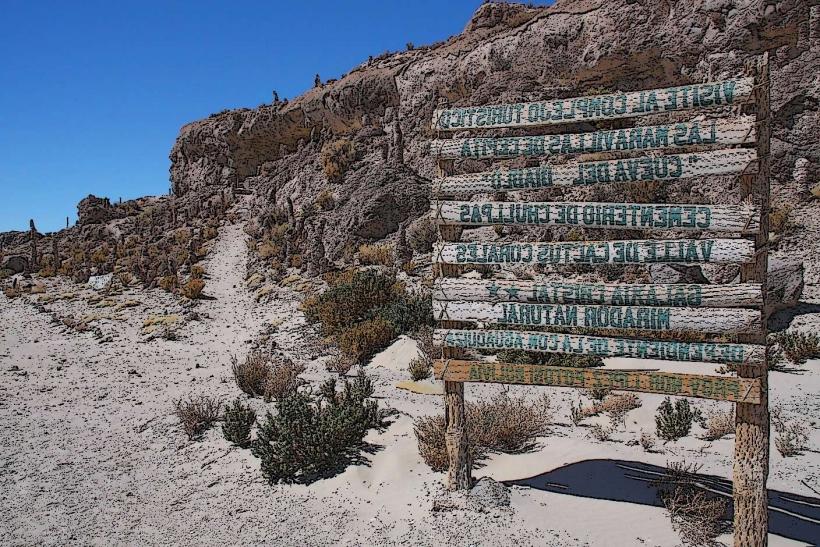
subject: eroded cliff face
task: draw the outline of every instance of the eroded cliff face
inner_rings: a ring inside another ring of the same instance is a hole
[[[338,205],[318,213],[306,223],[325,221],[324,246],[330,259],[363,241],[382,239],[425,212],[430,179],[435,175],[435,163],[428,150],[431,114],[440,97],[457,106],[539,100],[588,93],[670,86],[739,75],[747,58],[770,51],[773,120],[772,171],[776,201],[795,201],[817,177],[820,82],[820,8],[803,1],[685,0],[681,1],[565,0],[547,8],[505,4],[482,4],[461,34],[439,44],[369,60],[338,80],[314,88],[289,103],[225,112],[184,126],[170,155],[172,188],[178,197],[230,186],[255,191],[258,211],[284,205],[289,196],[298,211],[310,209],[321,191],[332,191]],[[339,138],[355,143],[355,159],[339,180],[331,182],[321,164],[322,147]],[[590,130],[594,126],[578,123],[577,130]],[[516,134],[509,130],[497,130],[495,135]],[[465,170],[481,168],[465,161]],[[795,181],[795,166],[803,174]]]

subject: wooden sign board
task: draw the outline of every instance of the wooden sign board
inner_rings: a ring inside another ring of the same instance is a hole
[[[671,373],[651,371],[647,372],[531,365],[458,360],[437,360],[434,364],[434,371],[437,378],[453,382],[481,382],[538,385],[579,388],[601,388],[703,398],[707,399],[760,404],[760,380],[743,378]]]
[[[433,180],[433,194],[441,196],[470,196],[477,193],[487,193],[536,190],[560,186],[584,186],[594,184],[606,184],[626,182],[669,181],[709,175],[726,175],[755,172],[756,152],[751,149],[725,149],[713,151],[681,154],[650,155],[603,161],[574,162],[558,165],[545,165],[516,169],[499,169],[483,172],[455,175]]]
[[[531,331],[497,330],[435,329],[433,339],[434,345],[447,348],[459,348],[477,350],[521,350],[554,353],[597,355],[601,357],[619,357],[675,361],[721,363],[740,365],[757,365],[764,362],[765,346],[761,345],[706,342],[688,342],[673,340],[651,340]]]
[[[515,242],[511,243],[451,242],[438,242],[434,245],[433,254],[434,262],[441,264],[495,264],[499,265],[530,264],[632,264],[677,263],[685,264],[750,262],[754,257],[754,242],[744,239],[679,239],[675,240],[623,240],[580,242]]]
[[[441,224],[465,225],[470,226],[501,225],[560,226],[622,230],[671,230],[756,233],[759,227],[759,209],[749,205],[646,204],[607,202],[497,202],[475,201],[440,201],[430,203],[435,219]]]
[[[439,277],[433,283],[432,296],[434,300],[445,301],[467,300],[496,302],[513,301],[547,304],[623,305],[684,307],[762,307],[762,292],[760,284],[746,283],[715,285],[687,284],[623,284],[585,283],[570,281],[544,281],[448,278]]]
[[[434,318],[439,321],[460,321],[521,326],[603,329],[628,329],[656,331],[723,333],[744,333],[755,332],[760,329],[761,314],[759,310],[736,308],[704,308],[641,306],[608,306],[565,304],[539,304],[516,302],[492,302],[442,301],[434,300],[432,304]]]
[[[660,89],[553,100],[538,102],[438,109],[433,112],[432,129],[439,131],[509,127],[528,127],[638,117],[653,114],[733,105],[744,102],[751,96],[754,87],[752,77]]]
[[[434,139],[431,144],[431,154],[442,159],[498,159],[520,157],[543,157],[560,154],[599,153],[603,152],[642,151],[700,145],[719,145],[724,146],[755,143],[755,133],[753,117],[748,116],[737,118],[702,120],[649,126],[604,130],[574,134],[560,134],[493,138],[481,137],[458,139]]]

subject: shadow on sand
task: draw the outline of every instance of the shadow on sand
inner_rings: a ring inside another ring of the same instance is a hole
[[[525,479],[504,482],[508,485],[517,485],[569,495],[663,507],[658,495],[658,488],[655,482],[666,474],[665,468],[634,461],[610,460],[588,460],[571,464],[561,468]],[[774,534],[815,545],[820,544],[820,499],[801,496],[769,489],[768,493],[769,501],[769,531]],[[718,495],[731,497],[732,482],[720,477],[698,474],[696,484]],[[727,519],[731,520],[733,516],[730,509]]]

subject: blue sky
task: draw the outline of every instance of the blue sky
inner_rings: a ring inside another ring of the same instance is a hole
[[[238,2],[112,1],[84,0],[80,2],[4,0],[0,22],[0,231],[28,229],[28,219],[33,217],[40,232],[64,228],[66,215],[74,222],[77,202],[88,194],[124,199],[168,192],[168,154],[181,125],[226,108],[253,107],[269,101],[275,88],[281,97],[293,98],[312,85],[315,72],[325,79],[337,77],[373,55],[405,48],[405,43],[427,44],[461,32],[480,0],[416,1]]]

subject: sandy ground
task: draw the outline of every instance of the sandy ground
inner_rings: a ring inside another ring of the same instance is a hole
[[[306,486],[269,486],[262,478],[257,460],[248,451],[230,447],[216,427],[199,442],[188,441],[173,415],[172,400],[191,394],[209,394],[228,400],[240,395],[230,376],[230,355],[243,357],[258,334],[270,330],[278,348],[309,367],[303,377],[313,381],[327,377],[314,332],[298,311],[298,294],[282,287],[268,304],[258,304],[245,286],[245,237],[238,225],[223,226],[208,261],[206,294],[213,297],[189,309],[164,292],[132,289],[94,304],[94,290],[50,279],[47,292],[10,301],[0,296],[0,543],[11,545],[50,544],[129,544],[428,545],[674,545],[681,543],[663,508],[570,495],[547,489],[512,486],[512,508],[485,512],[431,512],[433,501],[441,492],[442,474],[431,472],[418,457],[412,418],[442,411],[441,396],[398,389],[396,384],[409,378],[404,369],[416,350],[412,340],[401,338],[369,366],[383,405],[397,409],[399,415],[384,433],[371,433],[367,440],[381,447],[364,466],[349,467],[337,476]],[[628,415],[627,424],[606,443],[592,439],[588,427],[573,427],[568,417],[570,403],[581,398],[577,390],[551,389],[556,424],[535,453],[494,456],[474,474],[501,480],[525,479],[584,460],[607,459],[659,464],[686,459],[703,465],[701,472],[731,478],[732,437],[709,443],[692,435],[650,454],[629,443],[643,431],[654,432],[654,414],[662,396],[642,394],[643,406]],[[820,490],[820,362],[813,361],[793,373],[771,374],[771,398],[790,416],[798,417],[810,428],[809,450],[797,457],[783,458],[772,448],[770,488],[815,498]],[[178,316],[178,340],[148,339],[142,332],[143,322],[153,315]],[[89,332],[75,332],[53,319],[98,315]],[[682,368],[679,364],[612,360],[608,367]],[[469,385],[468,398],[487,397],[503,388],[493,385]],[[542,394],[546,388],[512,387],[512,393]],[[803,545],[772,534],[771,545]],[[689,364],[689,371],[711,372],[714,366]],[[75,298],[49,299],[66,292],[76,292]],[[696,402],[704,411],[717,403]],[[258,411],[264,411],[264,402],[252,400]]]

